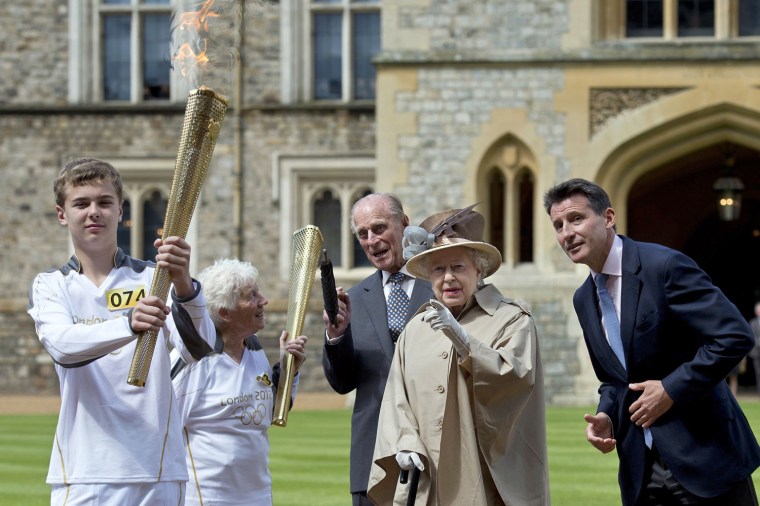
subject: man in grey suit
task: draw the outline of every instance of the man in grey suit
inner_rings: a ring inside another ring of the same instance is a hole
[[[402,245],[403,230],[410,223],[398,198],[388,193],[372,193],[354,203],[351,214],[351,226],[369,260],[378,270],[345,293],[339,288],[340,306],[336,326],[330,325],[325,312],[326,337],[322,361],[325,374],[331,387],[341,395],[356,390],[351,427],[350,488],[354,505],[371,505],[366,495],[381,401],[393,355],[398,331],[389,329],[387,310],[394,280],[408,297],[408,306],[403,324],[407,322],[422,304],[434,297],[430,282],[413,278],[406,269]],[[396,281],[391,275],[400,272],[403,276],[401,281]]]

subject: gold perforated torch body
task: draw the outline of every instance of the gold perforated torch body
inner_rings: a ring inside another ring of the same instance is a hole
[[[228,104],[226,99],[209,88],[201,88],[190,91],[188,98],[169,199],[163,228],[162,239],[172,236],[185,237],[189,226],[211,158]],[[157,338],[156,332],[143,332],[138,337],[127,383],[137,386],[145,386]],[[156,268],[149,293],[167,301],[171,279],[168,269]]]
[[[323,238],[318,227],[312,225],[308,225],[294,232],[292,242],[291,264],[289,294],[287,317],[287,329],[289,339],[294,339],[301,335],[313,281],[318,267],[323,245]],[[284,367],[280,374],[274,409],[272,424],[281,427],[286,427],[295,372],[294,357],[290,354],[286,354]]]

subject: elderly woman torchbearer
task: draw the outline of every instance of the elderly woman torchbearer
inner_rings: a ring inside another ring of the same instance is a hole
[[[505,297],[493,286],[482,282],[501,265],[501,256],[494,246],[482,242],[483,217],[470,209],[445,211],[428,218],[420,226],[405,229],[405,256],[412,256],[407,265],[411,274],[431,281],[437,299],[423,305],[399,337],[382,403],[368,492],[370,499],[378,505],[406,504],[407,486],[398,482],[401,469],[422,469],[416,503],[430,505],[550,505],[546,441],[543,378],[536,329],[531,315],[524,305]]]
[[[270,427],[279,377],[279,370],[287,354],[293,355],[296,372],[305,360],[306,335],[290,340],[284,330],[280,336],[279,362],[271,367],[257,335],[265,326],[265,307],[268,302],[259,287],[257,269],[248,262],[223,258],[202,271],[199,277],[206,293],[207,309],[215,325],[218,339],[223,345],[221,349],[180,370],[173,380],[183,427],[189,480],[185,505],[269,506],[273,504],[272,481],[269,469],[269,442],[267,432]],[[296,376],[290,394],[293,400],[296,394],[299,377]]]

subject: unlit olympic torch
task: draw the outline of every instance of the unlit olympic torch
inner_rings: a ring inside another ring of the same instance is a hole
[[[301,334],[313,282],[319,262],[323,244],[323,238],[318,227],[312,225],[308,225],[293,233],[292,246],[290,280],[286,330],[290,339],[294,339]],[[284,368],[280,375],[274,408],[272,424],[283,428],[287,425],[287,421],[295,372],[293,355],[286,353]]]
[[[162,239],[172,236],[185,237],[205,177],[228,104],[226,99],[212,90],[204,87],[190,91],[187,102],[172,184],[163,228]],[[138,338],[127,382],[132,385],[143,387],[147,378],[157,338],[157,333],[151,331],[141,333]],[[166,301],[171,281],[169,271],[163,268],[156,268],[153,276],[150,293]]]

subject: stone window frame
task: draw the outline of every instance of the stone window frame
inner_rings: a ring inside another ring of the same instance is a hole
[[[68,99],[72,104],[95,103],[121,104],[168,103],[180,101],[186,97],[190,85],[183,79],[178,78],[175,72],[170,72],[170,99],[145,101],[142,97],[142,61],[140,47],[140,16],[145,13],[165,13],[173,16],[180,0],[171,0],[166,4],[145,4],[141,1],[131,0],[129,4],[106,5],[100,0],[69,0],[68,20],[69,24]],[[130,59],[130,101],[104,100],[103,93],[102,42],[100,36],[102,12],[132,14],[132,25],[130,49],[132,54],[139,57]]]
[[[598,25],[598,32],[600,40],[624,40],[628,42],[658,42],[675,40],[702,41],[750,40],[759,38],[755,36],[739,36],[739,0],[715,0],[715,30],[714,35],[705,37],[678,37],[678,0],[663,0],[663,37],[626,37],[625,33],[626,27],[626,0],[597,0],[596,5]]]
[[[480,164],[478,180],[478,201],[483,202],[481,213],[485,218],[485,240],[498,248],[502,255],[503,264],[511,269],[523,265],[533,265],[537,260],[536,206],[539,198],[538,166],[532,153],[522,142],[512,135],[508,135],[492,146]],[[500,177],[502,194],[497,196],[499,202],[494,202],[494,187],[492,179],[496,174]],[[531,193],[524,202],[520,184],[524,177],[529,178]],[[493,212],[503,212],[502,216],[492,217]],[[525,230],[526,225],[531,228]],[[526,240],[531,242],[523,244]]]
[[[281,99],[284,104],[308,102],[330,103],[336,100],[314,99],[314,92],[312,25],[312,17],[314,13],[331,12],[343,12],[342,65],[342,97],[337,102],[375,103],[375,99],[353,99],[352,41],[350,35],[352,31],[352,14],[358,12],[380,12],[382,26],[382,14],[381,1],[334,0],[325,2],[316,2],[312,0],[280,0],[280,27]]]
[[[345,281],[357,281],[365,277],[372,271],[372,267],[353,267],[354,247],[354,237],[350,228],[350,212],[354,202],[366,191],[374,191],[375,185],[376,160],[374,154],[314,155],[275,153],[273,158],[272,177],[273,184],[272,195],[273,202],[280,210],[280,231],[279,258],[280,278],[288,279],[291,260],[292,236],[296,230],[314,222],[314,202],[323,195],[325,190],[329,190],[341,202],[341,251],[342,265],[333,265],[335,276]]]
[[[175,158],[122,158],[105,155],[96,157],[106,160],[114,166],[121,174],[123,187],[123,196],[125,200],[129,200],[131,205],[131,219],[135,225],[131,229],[131,256],[141,259],[143,246],[143,204],[155,191],[159,191],[164,198],[168,199],[171,189],[175,164]],[[191,272],[195,272],[197,266],[198,250],[198,227],[195,213],[189,225],[185,238],[192,248],[190,267]],[[155,261],[154,257],[145,260]]]

